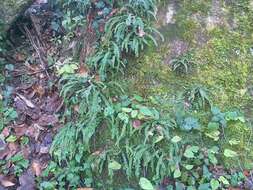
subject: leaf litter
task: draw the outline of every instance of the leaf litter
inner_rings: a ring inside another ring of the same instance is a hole
[[[15,120],[4,127],[0,134],[0,159],[5,163],[0,167],[4,168],[5,173],[0,175],[0,190],[5,189],[30,190],[36,189],[36,183],[35,178],[41,176],[42,172],[47,166],[51,158],[49,151],[55,134],[61,126],[57,115],[61,110],[63,106],[63,102],[59,95],[56,83],[57,77],[47,64],[47,55],[53,52],[58,51],[50,41],[51,37],[50,31],[43,33],[43,36],[38,36],[35,28],[29,28],[29,32],[30,36],[20,46],[31,43],[33,48],[29,45],[21,50],[18,46],[14,51],[12,60],[16,60],[12,71],[8,71],[12,79],[8,85],[14,88],[11,97],[11,103],[18,115]],[[42,44],[39,39],[45,39]],[[34,49],[39,46],[41,50]],[[39,4],[43,1],[35,1]],[[20,171],[16,168],[23,168]],[[24,76],[28,79],[23,80]],[[1,94],[1,99],[3,98]]]

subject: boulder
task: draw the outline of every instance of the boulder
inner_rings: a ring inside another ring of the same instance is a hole
[[[7,31],[15,19],[34,1],[31,0],[0,0],[0,24],[1,22],[3,26],[0,28],[0,32],[3,32]]]

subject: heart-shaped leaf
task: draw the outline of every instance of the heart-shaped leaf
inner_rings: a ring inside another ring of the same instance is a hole
[[[177,143],[181,141],[182,139],[182,138],[178,136],[174,136],[171,140],[173,143]]]
[[[121,168],[121,164],[117,163],[119,162],[113,161],[109,163],[108,168],[112,170],[120,170]]]
[[[143,177],[141,178],[140,179],[139,184],[142,189],[145,190],[155,190],[155,189],[152,184],[149,180]]]
[[[225,157],[232,158],[239,156],[238,155],[236,152],[229,149],[225,149],[224,154]]]

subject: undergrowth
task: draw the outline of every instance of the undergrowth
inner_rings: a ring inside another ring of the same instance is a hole
[[[126,93],[118,83],[110,80],[113,74],[119,72],[123,74],[128,61],[133,57],[138,57],[147,45],[157,45],[157,36],[163,37],[152,25],[156,17],[156,2],[152,0],[106,1],[69,1],[59,1],[67,15],[63,22],[68,32],[79,26],[80,21],[87,24],[89,12],[96,10],[102,11],[104,27],[98,35],[94,50],[89,56],[86,63],[89,68],[89,72],[85,73],[70,74],[79,69],[75,65],[70,72],[62,71],[59,83],[65,107],[64,113],[61,120],[64,125],[55,137],[51,149],[52,161],[44,172],[42,177],[38,179],[41,189],[74,189],[79,187],[101,189],[135,189],[154,190],[158,188],[162,189],[213,190],[241,186],[247,179],[240,161],[244,156],[237,151],[241,140],[245,143],[246,139],[227,139],[227,130],[232,126],[241,126],[247,130],[247,122],[240,110],[222,110],[213,104],[210,91],[203,86],[197,85],[185,90],[180,97],[175,96],[176,104],[166,106],[167,100],[159,101],[159,97],[148,97],[144,98],[136,94],[128,96],[131,92]],[[187,55],[173,61],[173,69],[178,71],[182,74],[188,73],[189,64],[192,64],[191,57]],[[93,29],[100,28],[99,18],[95,17],[91,24]],[[236,163],[232,169],[232,164],[225,168],[224,162]],[[219,59],[226,53],[226,49],[221,49]],[[74,5],[79,7],[75,11],[71,11]],[[246,159],[253,159],[251,155]]]

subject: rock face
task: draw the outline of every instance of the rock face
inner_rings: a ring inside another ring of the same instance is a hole
[[[7,31],[11,24],[20,13],[27,7],[32,3],[32,0],[1,0],[0,5],[0,22],[4,24],[3,29],[0,30]]]

